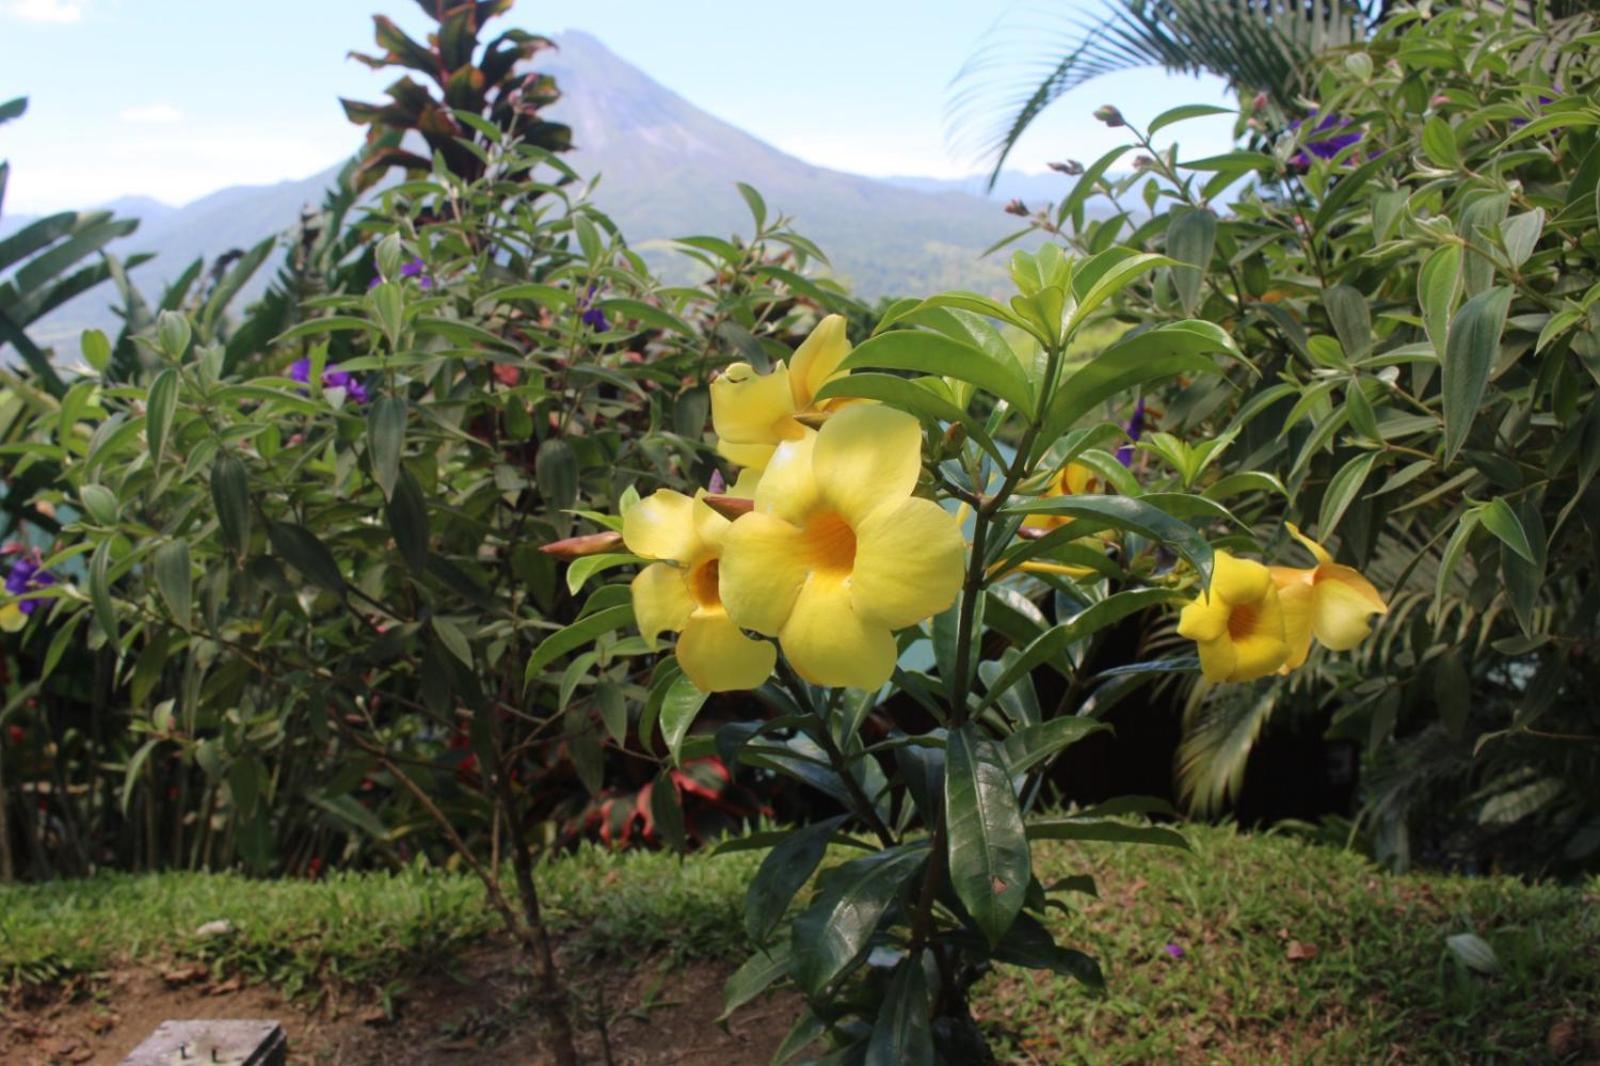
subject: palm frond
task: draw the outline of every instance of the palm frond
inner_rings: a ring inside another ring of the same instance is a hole
[[[1103,74],[1154,66],[1175,73],[1219,75],[1238,87],[1265,92],[1281,106],[1289,107],[1311,54],[1361,41],[1381,11],[1381,0],[1118,0],[1112,12],[1100,21],[1069,19],[1067,29],[1053,31],[1016,21],[997,24],[954,80],[948,114],[952,140],[958,149],[992,161],[991,186],[1020,137],[1048,106],[1070,91]]]
[[[1184,736],[1177,755],[1178,787],[1181,801],[1190,809],[1205,814],[1217,813],[1239,794],[1249,753],[1278,703],[1278,687],[1212,686],[1202,683],[1195,686],[1186,709]]]

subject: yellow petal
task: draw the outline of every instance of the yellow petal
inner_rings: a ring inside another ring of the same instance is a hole
[[[721,609],[700,609],[690,618],[677,643],[676,653],[683,670],[695,687],[704,692],[743,690],[759,687],[771,674],[776,662],[776,648],[770,642],[754,640],[746,636]]]
[[[1235,661],[1234,669],[1228,680],[1238,682],[1251,681],[1276,672],[1286,661],[1287,647],[1282,637],[1265,634],[1257,634],[1233,642]]]
[[[1365,602],[1371,612],[1387,614],[1388,608],[1381,594],[1373,584],[1355,569],[1341,564],[1331,563],[1317,567],[1315,582],[1320,583],[1332,581],[1345,585],[1359,598]]]
[[[22,611],[19,604],[8,604],[0,607],[0,631],[9,632],[18,632],[26,623],[29,616]]]
[[[800,427],[793,419],[795,408],[786,365],[779,363],[767,374],[758,374],[748,363],[733,363],[710,384],[713,428],[720,439],[735,444],[775,444],[791,435]]]
[[[1270,568],[1277,591],[1283,619],[1287,657],[1282,668],[1286,672],[1302,665],[1308,656],[1312,637],[1313,570],[1274,566]]]
[[[1202,674],[1206,680],[1215,683],[1231,681],[1237,659],[1233,643],[1224,636],[1219,639],[1197,642],[1197,651],[1199,656]]]
[[[634,505],[624,516],[623,540],[630,551],[645,558],[672,560],[684,565],[691,565],[708,550],[697,532],[695,518],[695,500],[673,490],[658,490]]]
[[[692,516],[696,533],[706,554],[714,554],[719,552],[727,531],[731,525],[730,520],[709,506],[702,498],[705,494],[703,490],[698,492],[693,501]]]
[[[954,517],[930,500],[912,497],[896,505],[876,509],[855,529],[856,551],[850,586],[855,611],[864,621],[894,630],[912,625],[949,607],[962,583],[966,544]]]
[[[724,607],[739,626],[771,636],[777,635],[789,616],[807,573],[802,553],[802,535],[800,529],[779,518],[755,510],[733,522],[725,538],[720,563],[720,593]]]
[[[1328,564],[1333,562],[1332,556],[1322,546],[1305,535],[1294,523],[1286,522],[1285,526],[1292,537],[1310,551],[1316,559],[1318,564]]]
[[[1177,631],[1179,635],[1200,643],[1214,642],[1225,637],[1228,628],[1229,610],[1226,604],[1216,597],[1201,596],[1181,609]]]
[[[1092,468],[1080,463],[1073,462],[1066,465],[1058,480],[1059,495],[1078,495],[1093,492],[1098,488],[1098,476]]]
[[[808,430],[799,439],[783,442],[777,449],[762,476],[754,497],[756,510],[769,513],[797,524],[803,524],[806,519],[822,502],[815,473],[814,450],[818,437],[818,433]]]
[[[654,651],[659,632],[682,630],[696,606],[685,579],[686,571],[664,563],[653,563],[640,572],[632,581],[631,588],[635,619],[647,647]]]
[[[1263,598],[1271,586],[1271,576],[1266,566],[1258,562],[1236,558],[1226,551],[1219,550],[1214,553],[1214,567],[1210,592],[1230,605],[1257,602]]]
[[[908,414],[879,404],[850,405],[829,418],[817,435],[814,459],[815,477],[825,499],[855,527],[877,507],[895,503],[911,494],[921,469],[922,430],[918,419]]]
[[[789,365],[789,380],[796,410],[804,410],[812,406],[816,394],[852,350],[846,334],[846,323],[844,318],[836,313],[823,318],[792,356]]]
[[[889,680],[897,658],[897,646],[888,628],[865,623],[852,608],[850,591],[843,580],[817,574],[806,581],[779,636],[785,656],[798,674],[809,682],[820,686],[876,689]]]
[[[753,468],[748,467],[740,471],[735,481],[725,494],[731,497],[750,500],[754,500],[758,487],[763,475],[761,471]]]
[[[1371,633],[1369,616],[1379,611],[1365,592],[1342,580],[1320,580],[1315,584],[1311,620],[1312,631],[1318,640],[1333,651],[1344,651],[1354,648]]]
[[[723,440],[719,440],[716,447],[717,452],[737,466],[758,472],[764,470],[770,460],[777,444],[736,444]]]

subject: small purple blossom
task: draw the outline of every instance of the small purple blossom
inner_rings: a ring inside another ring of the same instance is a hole
[[[707,490],[711,495],[721,495],[726,493],[727,489],[727,483],[720,470],[714,468],[709,479]]]
[[[1553,102],[1553,98],[1545,95],[1540,95],[1538,99],[1538,103],[1537,107],[1541,108]],[[1519,118],[1515,118],[1510,121],[1510,125],[1514,127],[1521,127],[1527,125],[1529,120]]]
[[[1133,459],[1134,443],[1140,439],[1145,428],[1146,413],[1145,400],[1141,397],[1137,402],[1131,417],[1124,427],[1129,440],[1117,449],[1116,458],[1125,467],[1130,467]]]
[[[40,560],[36,554],[27,554],[18,559],[12,566],[4,582],[4,588],[7,595],[15,597],[31,591],[42,589],[55,584],[57,579],[51,572],[42,568]],[[31,615],[46,599],[38,597],[23,598],[17,606],[24,615]]]
[[[1184,958],[1185,952],[1183,947],[1176,943],[1169,943],[1165,945],[1165,951],[1168,956],[1174,959]]]
[[[600,332],[609,331],[610,325],[602,309],[595,302],[596,286],[592,283],[588,288],[586,294],[578,303],[581,322]]]
[[[416,278],[421,289],[431,289],[434,280],[426,273],[426,266],[421,258],[417,257],[403,264],[400,269],[400,278]],[[369,289],[374,288],[379,284],[386,280],[380,273],[369,282]]]
[[[338,388],[344,389],[346,401],[356,405],[365,405],[369,400],[369,395],[363,384],[353,375],[346,371],[335,368],[326,368],[322,376],[323,389]],[[309,384],[310,370],[310,359],[306,357],[297,360],[291,364],[287,376],[292,380]]]
[[[1311,166],[1312,156],[1331,161],[1347,148],[1363,140],[1364,132],[1355,128],[1350,128],[1350,120],[1338,115],[1331,114],[1322,118],[1311,130],[1311,137],[1291,160],[1295,165],[1303,168]],[[1314,113],[1306,119],[1292,121],[1289,126],[1290,130],[1298,129],[1306,122],[1316,117]],[[1335,130],[1344,131],[1325,137],[1316,136]]]

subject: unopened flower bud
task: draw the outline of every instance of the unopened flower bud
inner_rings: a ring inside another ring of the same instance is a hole
[[[1145,169],[1153,166],[1157,163],[1154,158],[1146,154],[1140,154],[1133,159],[1132,166],[1136,169]]]
[[[564,560],[570,560],[614,551],[622,542],[622,535],[614,530],[598,533],[570,537],[543,545],[538,549],[543,553]]]
[[[1004,211],[1009,214],[1021,217],[1027,216],[1028,210],[1025,204],[1019,199],[1011,199],[1005,206]]]
[[[1258,92],[1252,101],[1251,108],[1252,112],[1259,112],[1263,110],[1268,106],[1269,100],[1267,93],[1263,92]]]
[[[1049,168],[1054,171],[1069,176],[1078,176],[1084,172],[1084,167],[1076,160],[1070,160],[1048,163]]]
[[[958,422],[950,425],[945,431],[940,442],[939,453],[941,459],[953,458],[959,455],[967,438],[966,428]]]
[[[1450,98],[1444,94],[1435,94],[1429,101],[1430,107],[1437,108],[1442,107],[1450,103]]]
[[[1121,127],[1126,124],[1120,110],[1114,106],[1108,104],[1098,108],[1093,112],[1093,117],[1112,128]]]

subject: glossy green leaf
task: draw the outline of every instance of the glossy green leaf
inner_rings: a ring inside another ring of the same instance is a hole
[[[1125,530],[1163,543],[1177,551],[1196,568],[1204,581],[1209,582],[1212,563],[1212,548],[1194,528],[1154,506],[1136,499],[1120,496],[1073,495],[1020,500],[1003,509],[1006,514],[1047,514],[1089,519],[1108,527]]]
[[[274,552],[297,570],[309,581],[329,591],[341,592],[345,584],[339,565],[333,554],[319,538],[304,526],[285,522],[272,522],[268,528],[268,537]]]
[[[372,475],[386,498],[392,497],[399,471],[404,445],[407,405],[404,397],[386,394],[380,396],[369,408],[367,424],[367,443]]]
[[[186,540],[174,539],[161,545],[153,554],[152,567],[156,586],[174,619],[183,628],[190,627],[192,614],[192,579],[190,549]]]
[[[1167,253],[1184,265],[1172,267],[1172,280],[1185,314],[1193,314],[1199,305],[1204,282],[1214,249],[1217,229],[1217,217],[1207,208],[1190,208],[1172,211],[1166,235]]]
[[[145,427],[147,440],[154,464],[159,467],[163,456],[175,413],[180,383],[178,370],[169,366],[160,372],[151,384],[148,396]]]
[[[1378,452],[1364,452],[1351,459],[1331,478],[1323,497],[1318,522],[1321,536],[1325,538],[1331,535],[1336,528],[1340,519],[1363,488],[1374,464],[1379,456]]]
[[[746,891],[744,912],[746,933],[754,943],[765,944],[795,896],[810,878],[823,858],[831,838],[849,816],[841,815],[814,824],[790,830],[782,841],[768,852]]]
[[[225,545],[236,555],[242,556],[248,548],[250,525],[250,505],[247,473],[242,461],[230,452],[223,452],[217,456],[212,465],[210,479],[210,490]]]
[[[1506,499],[1497,497],[1479,511],[1479,519],[1484,526],[1519,556],[1528,562],[1537,564],[1539,560],[1520,519]]]
[[[411,571],[418,576],[426,571],[428,562],[429,528],[426,499],[419,484],[410,472],[402,468],[398,472],[393,493],[386,504],[385,515],[397,548]]]
[[[788,942],[780,942],[763,951],[756,952],[729,977],[723,988],[723,1010],[717,1021],[725,1021],[740,1007],[757,997],[775,982],[787,976],[791,965],[791,950]]]
[[[993,944],[998,942],[1022,907],[1032,875],[1031,860],[1018,799],[1012,787],[1011,776],[994,743],[969,723],[949,734],[946,752],[946,822],[948,829],[950,878],[956,893],[981,933]]]
[[[1509,287],[1497,287],[1478,294],[1467,301],[1452,319],[1442,367],[1442,402],[1445,427],[1444,462],[1451,462],[1464,444],[1481,405],[1491,373],[1498,357],[1501,337],[1513,293]]]
[[[909,880],[921,870],[928,857],[927,847],[902,845],[838,866],[824,875],[812,905],[793,922],[791,973],[808,995],[819,995],[862,959],[880,922]]]
[[[1189,843],[1179,832],[1165,827],[1104,820],[1088,820],[1068,818],[1045,818],[1027,824],[1027,835],[1030,840],[1062,840],[1161,845],[1189,851]]]
[[[898,966],[881,1003],[866,1050],[863,1066],[933,1066],[937,1062],[930,1019],[932,1006],[927,977],[920,955],[913,954]]]
[[[524,684],[531,683],[546,667],[562,656],[578,649],[601,635],[632,623],[633,615],[631,604],[623,604],[599,610],[565,627],[543,640],[530,656],[524,671]]]
[[[1006,458],[984,428],[982,422],[934,391],[913,380],[888,374],[859,372],[834,378],[822,387],[815,396],[819,400],[841,397],[855,397],[872,399],[936,423],[960,424],[970,438],[1001,462]]]
[[[1461,265],[1464,252],[1458,244],[1437,249],[1425,259],[1418,273],[1418,300],[1422,311],[1425,328],[1436,352],[1444,353],[1449,324],[1461,291]]]
[[[662,702],[660,713],[660,724],[663,736],[674,764],[679,762],[684,739],[709,695],[697,689],[686,675],[679,674],[667,691]]]
[[[977,347],[959,342],[939,334],[920,331],[899,330],[872,337],[854,349],[841,366],[845,370],[873,368],[913,371],[936,376],[950,377],[973,384],[1023,411],[1032,410],[1032,397],[1029,383],[1018,362],[994,359]]]

